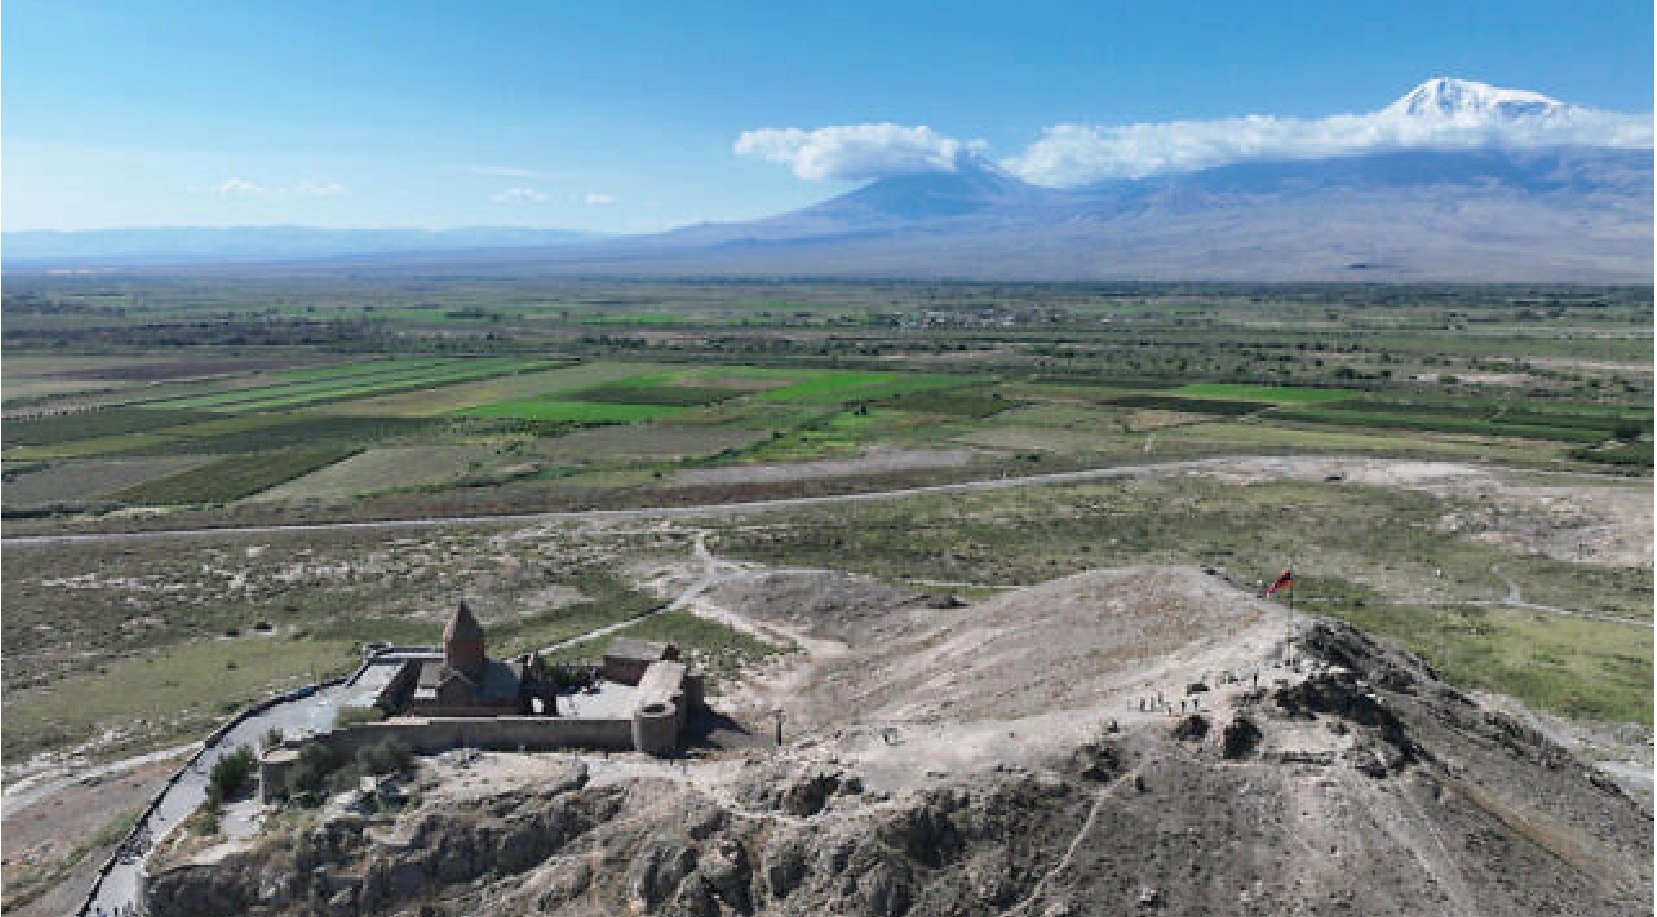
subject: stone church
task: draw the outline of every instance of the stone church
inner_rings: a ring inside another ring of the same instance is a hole
[[[535,712],[554,713],[553,702],[557,694],[539,657],[531,652],[506,662],[490,659],[486,656],[483,629],[465,602],[461,602],[443,632],[442,659],[409,664],[419,668],[404,713],[422,716],[488,716],[517,715]],[[542,711],[534,710],[534,701],[539,698],[546,705]]]

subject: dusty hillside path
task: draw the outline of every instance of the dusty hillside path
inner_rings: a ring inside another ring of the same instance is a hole
[[[1507,586],[1508,592],[1504,599],[1492,602],[1469,602],[1465,604],[1499,605],[1519,608],[1553,615],[1652,628],[1657,625],[1652,621],[1644,621],[1630,618],[1576,611],[1524,600],[1519,585],[1502,571],[1499,565],[1491,565],[1490,572]]]
[[[600,638],[643,621],[671,611],[681,610],[697,600],[699,596],[717,583],[743,575],[744,571],[737,565],[717,559],[708,550],[705,543],[706,533],[699,532],[694,535],[693,555],[703,563],[703,571],[700,577],[688,585],[669,602],[643,615],[623,620],[542,648],[540,652],[546,654],[571,646]]]
[[[871,492],[684,506],[493,515],[427,517],[415,519],[180,529],[119,533],[7,536],[2,539],[7,547],[76,543],[92,543],[224,535],[349,530],[392,530],[432,526],[736,515],[780,509],[897,499],[936,494],[971,492],[1193,471],[1227,472],[1234,466],[1262,463],[1317,465],[1357,462],[1380,466],[1436,464],[1483,474],[1535,475],[1611,483],[1631,483],[1628,478],[1615,475],[1539,470],[1490,465],[1454,465],[1408,460],[1377,459],[1355,456],[1315,456],[1297,457],[1248,455],[1153,463],[990,479]]]

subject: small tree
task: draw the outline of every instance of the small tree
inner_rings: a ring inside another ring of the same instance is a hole
[[[215,807],[237,796],[245,788],[257,765],[257,759],[252,749],[245,745],[217,759],[210,772],[207,796],[209,803]]]
[[[287,792],[292,799],[308,802],[313,801],[328,775],[337,767],[338,763],[331,751],[324,745],[315,741],[305,743],[299,750],[296,760],[289,770],[285,781]]]
[[[401,773],[408,768],[412,760],[412,752],[407,746],[393,739],[388,739],[378,744],[365,747],[358,752],[357,761],[362,771],[369,774],[388,774]]]

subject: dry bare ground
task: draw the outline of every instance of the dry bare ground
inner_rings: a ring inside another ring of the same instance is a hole
[[[1616,566],[1653,566],[1653,501],[1650,481],[1575,483],[1563,476],[1544,479],[1457,463],[1323,457],[1251,457],[1204,464],[1193,472],[1240,484],[1286,479],[1316,481],[1337,477],[1344,482],[1422,491],[1443,498],[1477,501],[1480,505],[1450,513],[1440,522],[1443,531],[1458,532],[1521,553],[1533,553],[1568,561]]]
[[[967,449],[937,450],[904,449],[875,447],[856,459],[814,461],[793,463],[761,464],[679,471],[674,477],[674,482],[680,484],[734,484],[779,482],[818,478],[866,475],[919,469],[962,466],[967,464],[979,453]]]

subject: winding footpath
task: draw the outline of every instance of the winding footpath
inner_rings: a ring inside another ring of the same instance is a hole
[[[1500,600],[1488,602],[1470,602],[1465,604],[1499,605],[1520,608],[1555,615],[1603,622],[1625,624],[1650,628],[1654,627],[1654,622],[1618,616],[1576,611],[1553,606],[1525,601],[1517,583],[1503,572],[1497,564],[1490,567],[1490,572],[1507,586],[1508,590],[1506,597]]]

